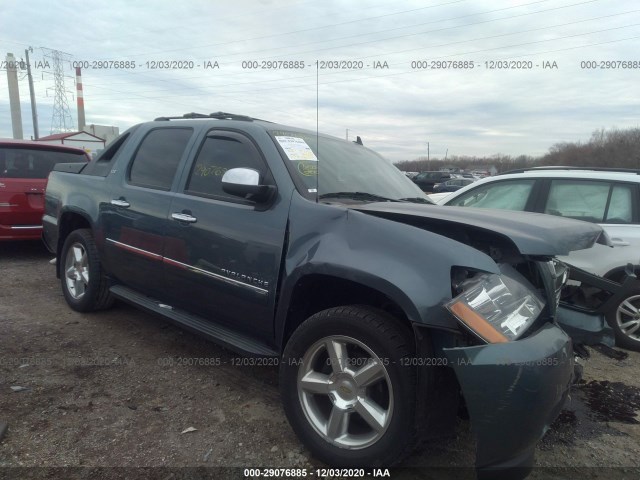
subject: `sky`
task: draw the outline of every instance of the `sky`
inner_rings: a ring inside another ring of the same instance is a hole
[[[5,54],[9,53],[22,60],[29,46],[41,137],[52,132],[55,90],[52,50],[61,51],[70,128],[77,129],[75,66],[81,66],[87,124],[114,125],[122,131],[135,124],[162,116],[222,111],[236,113],[352,139],[359,135],[365,144],[395,162],[428,156],[433,159],[449,156],[542,155],[555,143],[587,141],[595,129],[640,127],[640,3],[632,0],[322,0],[217,0],[147,1],[110,0],[101,2],[58,0],[54,9],[50,0],[0,0],[0,138],[12,137]],[[18,70],[24,136],[30,139],[33,130],[26,68]]]

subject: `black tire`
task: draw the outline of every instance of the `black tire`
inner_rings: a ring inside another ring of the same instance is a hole
[[[299,326],[287,343],[280,366],[280,386],[284,410],[292,427],[302,442],[316,458],[334,467],[389,467],[410,453],[415,441],[416,371],[406,360],[411,358],[415,349],[413,337],[409,329],[384,312],[365,306],[346,306],[328,309],[313,315]],[[372,366],[380,373],[381,379],[359,383],[363,376],[353,376],[352,381],[340,379],[339,375],[350,376],[347,367],[343,373],[337,373],[328,357],[327,339],[344,343],[351,372],[360,371],[361,365]],[[317,365],[312,374],[322,371],[335,379],[328,383],[331,393],[309,393],[301,386],[309,365]],[[387,412],[380,424],[387,424],[380,432],[373,429],[370,416],[368,421],[359,413],[368,411],[362,403]],[[327,434],[334,409],[346,422],[339,422],[341,434],[333,437]],[[310,418],[321,418],[326,415],[325,434]],[[340,442],[351,442],[349,448]]]
[[[60,256],[60,276],[63,294],[69,306],[76,311],[87,312],[109,308],[114,300],[109,291],[108,282],[101,265],[97,248],[92,234],[89,229],[78,229],[69,234],[64,243]],[[73,259],[76,254],[81,258]],[[75,274],[75,281],[70,277]],[[76,286],[70,284],[74,282]]]
[[[640,327],[630,334],[620,326],[628,322],[636,321],[640,324],[640,281],[636,281],[634,286],[624,300],[623,300],[614,308],[606,314],[606,318],[607,322],[615,332],[616,346],[640,352]]]

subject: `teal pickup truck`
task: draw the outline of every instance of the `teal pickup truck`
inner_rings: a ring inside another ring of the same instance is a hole
[[[535,445],[563,407],[574,374],[572,341],[561,327],[560,291],[567,277],[567,268],[553,257],[608,240],[598,225],[555,217],[515,212],[446,208],[432,204],[422,191],[393,165],[363,145],[309,131],[222,112],[161,118],[130,128],[88,165],[60,164],[50,176],[45,196],[44,241],[57,258],[57,271],[68,306],[82,312],[106,308],[119,298],[246,355],[269,358],[279,366],[284,410],[296,434],[315,457],[334,467],[374,467],[394,465],[410,452],[418,438],[452,433],[460,404],[465,402],[477,440],[477,472],[490,477],[501,471],[524,477],[533,463]]]

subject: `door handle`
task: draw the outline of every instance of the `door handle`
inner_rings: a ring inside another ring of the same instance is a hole
[[[611,238],[611,241],[614,246],[629,246],[630,244],[630,242],[625,241],[620,238]]]
[[[197,218],[191,215],[183,213],[172,213],[171,215],[172,219],[182,222],[193,223],[197,222]]]
[[[130,203],[123,199],[112,199],[110,203],[115,206],[126,208],[130,207]]]

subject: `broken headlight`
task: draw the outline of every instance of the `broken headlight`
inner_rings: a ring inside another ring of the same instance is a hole
[[[538,317],[545,306],[545,301],[530,283],[512,267],[502,265],[500,274],[478,274],[458,286],[463,292],[444,305],[457,319],[464,326],[477,336],[488,343],[500,343],[514,340],[521,336]]]

